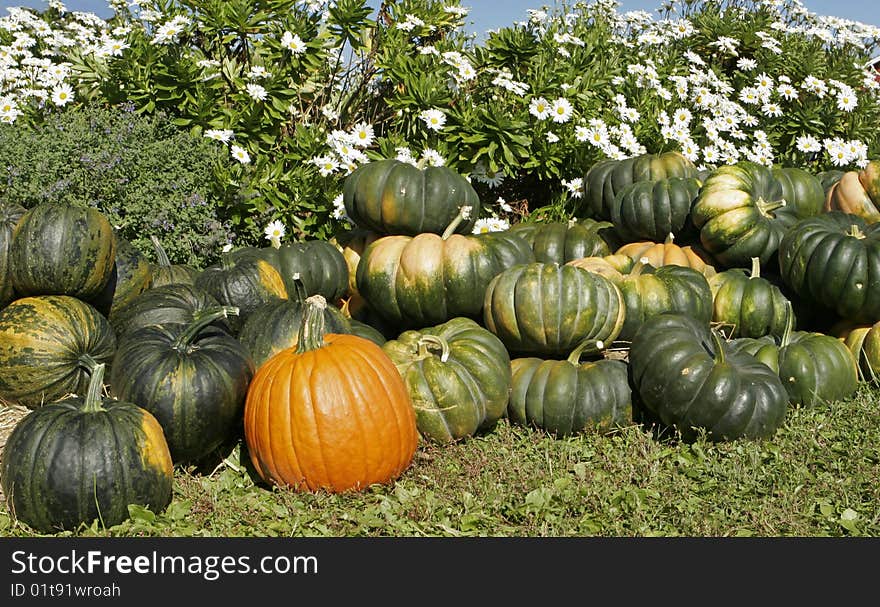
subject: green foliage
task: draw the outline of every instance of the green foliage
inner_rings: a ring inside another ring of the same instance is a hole
[[[173,262],[190,264],[199,267],[218,259],[221,249],[233,236],[228,220],[224,217],[225,201],[216,186],[215,166],[226,157],[210,142],[173,127],[163,115],[141,116],[126,108],[110,109],[91,107],[73,111],[56,112],[46,115],[42,123],[31,128],[15,125],[0,125],[0,196],[29,208],[44,201],[94,207],[102,211],[126,239],[154,260],[150,236],[157,235]]]

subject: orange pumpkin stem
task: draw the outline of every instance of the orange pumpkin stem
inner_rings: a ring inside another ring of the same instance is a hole
[[[302,353],[318,349],[324,346],[325,324],[325,311],[328,305],[325,298],[320,293],[306,298],[305,303],[306,308],[304,313],[303,320],[298,333],[298,342],[296,352]]]

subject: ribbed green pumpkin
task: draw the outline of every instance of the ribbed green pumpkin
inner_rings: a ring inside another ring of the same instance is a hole
[[[590,430],[603,432],[632,423],[632,395],[629,383],[627,365],[620,360],[604,360],[580,362],[580,356],[596,342],[589,342],[574,350],[567,360],[545,360],[533,357],[515,359],[511,362],[512,385],[507,414],[512,423],[540,428],[557,436],[562,437]]]
[[[14,230],[10,252],[10,269],[14,289],[20,296],[53,294],[74,296],[86,300],[96,297],[103,289],[110,277],[115,260],[116,240],[112,227],[106,217],[97,210],[50,203],[42,203],[28,210],[20,220]]]
[[[172,324],[149,326],[128,333],[120,342],[113,363],[110,382],[113,393],[120,399],[135,402],[152,413],[162,426],[174,463],[197,463],[233,437],[240,428],[247,389],[255,370],[253,361],[243,345],[227,333],[209,325],[218,317],[238,313],[235,308],[223,307],[188,324]]]
[[[187,324],[221,305],[215,298],[199,288],[187,283],[173,283],[149,289],[137,297],[133,301],[110,320],[118,339],[126,333],[149,325]],[[226,318],[220,317],[212,325],[231,333],[232,329]]]
[[[610,209],[612,222],[619,237],[626,243],[642,240],[663,241],[672,233],[676,238],[694,231],[690,216],[691,209],[699,191],[701,183],[697,178],[685,178],[673,177],[654,181],[638,181],[626,186],[617,193]]]
[[[98,363],[110,363],[114,355],[116,344],[115,335],[108,321],[91,305],[71,296],[45,295],[18,299],[0,311],[0,397],[33,409],[71,393],[83,394],[89,383],[89,369]]]
[[[780,183],[782,199],[786,201],[787,205],[792,207],[798,219],[815,216],[823,212],[825,200],[825,191],[821,182],[814,175],[799,167],[772,167],[773,177]]]
[[[778,374],[793,404],[809,407],[846,398],[854,393],[858,384],[858,371],[856,359],[845,343],[832,336],[816,332],[793,331],[794,315],[788,318],[782,337],[768,336],[757,338],[744,338],[733,340],[729,345],[734,352],[745,352],[754,356]]]
[[[511,385],[510,357],[503,343],[493,334],[469,318],[455,318],[440,325],[419,330],[405,331],[397,339],[386,342],[383,349],[393,361],[405,382],[413,402],[418,430],[423,437],[436,443],[445,443],[465,438],[494,424],[505,412]]]
[[[4,447],[0,476],[8,510],[18,520],[43,533],[53,533],[63,530],[76,530],[81,524],[90,525],[96,518],[103,527],[110,527],[129,519],[129,504],[145,506],[160,514],[170,502],[172,495],[173,469],[168,447],[161,427],[150,413],[134,404],[101,397],[105,366],[99,364],[94,369],[85,397],[73,396],[31,412],[16,425]]]
[[[239,309],[239,315],[229,319],[233,332],[237,333],[250,314],[263,304],[286,299],[288,294],[280,273],[267,261],[260,259],[244,259],[236,262],[227,254],[219,264],[212,265],[200,272],[194,282],[194,286],[208,293],[225,306],[235,307]]]
[[[262,248],[248,247],[231,252],[232,261],[239,261],[246,258],[266,259],[280,273],[289,294],[294,288],[294,276],[298,276],[304,287],[307,295],[321,294],[327,301],[335,302],[348,292],[348,267],[341,251],[329,242],[320,240],[307,241],[284,244],[277,248],[273,246]]]
[[[151,286],[155,288],[171,284],[187,284],[192,285],[199,273],[199,270],[186,264],[172,264],[163,246],[157,237],[154,235],[150,237],[157,258],[157,262],[151,266],[152,280]]]
[[[113,323],[113,319],[126,307],[130,305],[138,296],[150,287],[152,280],[152,271],[150,262],[143,254],[126,239],[117,233],[116,238],[117,245],[113,267],[109,280],[100,294],[89,302]]]
[[[776,253],[784,234],[798,219],[794,205],[789,205],[783,200],[782,187],[769,168],[749,161],[742,161],[734,165],[723,165],[710,174],[703,185],[692,210],[692,220],[700,232],[701,243],[716,260],[726,267],[750,267],[752,257],[759,257],[762,265],[767,265]]]
[[[462,206],[469,206],[472,210],[470,217],[458,226],[457,232],[468,234],[472,232],[476,220],[480,215],[480,200],[475,190],[465,178],[448,167],[432,167],[420,168],[392,158],[370,162],[359,167],[345,178],[343,189],[343,202],[347,215],[359,227],[385,234],[415,235],[427,232],[441,234],[454,219]]]
[[[712,294],[706,277],[695,269],[683,266],[669,265],[655,268],[643,260],[637,263],[629,274],[623,276],[618,286],[623,296],[625,304],[625,312],[624,323],[619,335],[619,339],[628,341],[632,339],[639,327],[649,318],[667,312],[677,312],[702,322],[709,323],[712,313]]]
[[[748,354],[734,352],[708,325],[679,314],[661,314],[646,321],[633,338],[629,356],[632,386],[643,406],[664,424],[679,430],[684,440],[694,440],[702,430],[711,441],[724,441],[742,438],[769,438],[783,424],[788,408],[788,394],[779,377],[772,369]]]
[[[618,336],[624,323],[625,303],[619,288],[602,276],[573,266],[537,263],[515,265],[494,277],[486,290],[483,316],[484,326],[499,337],[511,353],[524,353],[547,357],[566,356],[578,345],[588,338],[610,343]]]
[[[402,328],[416,328],[436,325],[460,316],[479,317],[483,306],[486,287],[495,276],[512,264],[533,261],[533,252],[524,240],[508,232],[496,232],[474,235],[464,235],[453,233],[458,224],[454,221],[442,236],[431,233],[424,233],[414,237],[396,235],[383,237],[370,244],[364,252],[358,265],[357,276],[358,291],[373,310],[387,322]]]
[[[745,337],[755,338],[767,335],[781,336],[785,328],[787,316],[786,308],[789,302],[779,287],[760,275],[760,261],[757,257],[752,259],[752,268],[750,272],[739,268],[728,269],[707,279],[713,295],[712,322],[721,323],[719,328],[728,338]]]
[[[376,328],[362,321],[351,318],[349,319],[350,329],[350,333],[369,340],[382,347],[387,341],[387,339],[383,333]]]
[[[816,303],[836,312],[839,316],[852,322],[871,323],[880,320],[880,225],[874,224],[869,226],[859,217],[838,211],[833,211],[800,221],[782,240],[779,249],[779,263],[781,279],[801,298]]]
[[[627,186],[638,181],[657,181],[674,177],[685,178],[697,178],[697,170],[694,164],[679,152],[670,151],[659,154],[645,154],[622,160],[606,159],[595,163],[587,172],[584,179],[585,194],[581,206],[577,211],[578,216],[585,216],[603,220],[611,220],[611,209],[618,193]]]
[[[540,223],[521,223],[511,226],[509,232],[523,238],[533,250],[535,261],[562,265],[569,261],[585,257],[608,255],[621,244],[614,233],[614,227],[608,222],[601,222],[590,219],[584,219],[579,221]]]
[[[0,309],[11,302],[15,297],[10,270],[10,250],[13,230],[27,210],[19,204],[0,201]]]
[[[239,340],[249,352],[257,368],[279,351],[298,346],[298,334],[303,321],[306,309],[305,301],[307,297],[304,285],[295,277],[291,287],[294,289],[292,298],[267,303],[255,309],[244,323],[238,335]],[[336,307],[328,305],[323,308],[324,323],[326,332],[347,334],[352,333],[351,321]]]

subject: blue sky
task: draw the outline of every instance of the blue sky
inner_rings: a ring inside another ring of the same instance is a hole
[[[461,4],[472,9],[468,18],[470,31],[480,34],[486,30],[498,28],[526,18],[528,9],[540,8],[544,4],[552,5],[552,1],[530,0],[464,0]],[[880,26],[880,14],[877,9],[877,0],[802,0],[805,6],[814,13],[842,17]],[[65,4],[69,10],[94,12],[105,17],[110,14],[106,0],[67,0]],[[620,11],[642,10],[655,11],[661,4],[662,0],[622,0]],[[1,9],[11,6],[27,6],[41,9],[47,7],[47,2],[40,0],[20,0],[15,2],[3,1],[0,5]],[[379,0],[371,0],[371,4],[378,5]]]

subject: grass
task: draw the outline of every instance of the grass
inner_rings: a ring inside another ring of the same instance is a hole
[[[173,501],[163,514],[132,506],[132,519],[107,530],[97,524],[58,536],[662,536],[879,536],[880,528],[880,390],[863,384],[852,399],[809,409],[792,409],[784,426],[770,440],[711,443],[700,439],[691,444],[655,437],[649,428],[635,424],[606,435],[590,433],[563,439],[501,420],[491,432],[449,446],[421,445],[411,466],[393,486],[374,486],[363,492],[339,495],[298,493],[257,483],[239,443],[214,470],[176,469]],[[0,506],[0,536],[32,536],[36,534]]]

